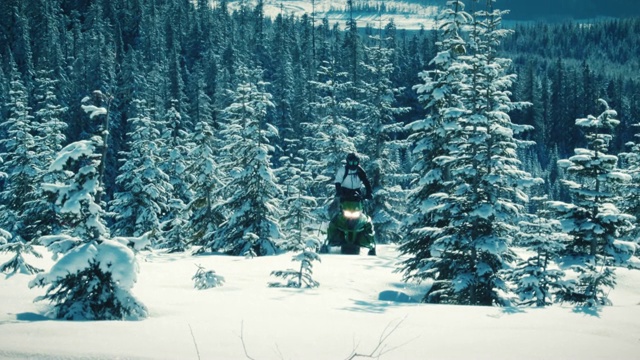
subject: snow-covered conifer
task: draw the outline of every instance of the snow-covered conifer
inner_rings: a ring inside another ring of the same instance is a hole
[[[275,60],[273,78],[271,82],[271,92],[273,97],[274,109],[272,116],[273,125],[279,129],[280,135],[283,139],[290,139],[298,137],[300,129],[299,122],[294,118],[295,114],[295,108],[301,104],[295,104],[296,98],[300,99],[296,93],[296,84],[302,81],[296,78],[304,77],[305,74],[295,73],[294,77],[293,61],[290,48],[292,46],[291,41],[287,36],[288,29],[291,25],[281,12],[275,19],[274,28],[274,35],[272,40],[273,56]],[[286,153],[293,150],[287,147],[292,144],[285,141],[283,151]]]
[[[567,283],[562,290],[558,292],[558,299],[562,302],[568,302],[582,307],[593,308],[606,305],[613,305],[608,296],[609,292],[616,286],[616,277],[615,268],[603,265],[607,262],[602,255],[597,255],[582,265],[574,265],[571,268],[577,275],[575,280]]]
[[[95,200],[101,186],[99,167],[102,156],[98,151],[103,148],[102,137],[95,136],[90,139],[71,143],[63,148],[50,166],[50,170],[64,170],[66,177],[64,181],[42,184],[45,190],[54,194],[56,208],[69,228],[64,232],[41,237],[39,241],[57,256],[63,255],[48,272],[42,273],[29,283],[29,287],[48,287],[45,295],[36,298],[36,300],[48,300],[54,305],[50,313],[57,318],[75,320],[106,320],[145,317],[147,313],[146,308],[129,292],[137,280],[138,266],[134,252],[125,245],[110,239],[108,230],[103,219],[104,211]],[[95,121],[108,112],[105,108],[92,105],[84,105],[83,109],[90,114],[90,119]]]
[[[365,55],[367,60],[361,64],[365,71],[362,76],[361,87],[363,94],[363,142],[360,147],[369,158],[364,167],[369,177],[373,192],[373,197],[370,208],[373,209],[370,215],[375,229],[375,237],[376,243],[398,242],[401,238],[401,220],[405,217],[404,210],[406,194],[399,184],[406,180],[406,175],[400,173],[400,168],[398,153],[406,147],[407,142],[395,140],[402,131],[402,124],[396,120],[396,116],[407,112],[409,108],[401,108],[396,106],[395,96],[401,90],[393,87],[391,79],[394,68],[391,62],[392,50],[383,46],[383,40],[378,35],[371,38],[376,44],[372,46],[365,46]]]
[[[43,270],[27,263],[22,254],[26,254],[34,256],[38,258],[42,258],[41,254],[34,249],[33,242],[25,242],[20,239],[11,241],[11,234],[3,229],[0,229],[0,253],[4,252],[9,253],[15,253],[14,257],[5,263],[0,265],[0,272],[12,274],[18,273],[30,275],[43,271]]]
[[[582,129],[588,142],[587,148],[576,148],[574,157],[558,161],[558,165],[565,169],[567,178],[562,181],[571,194],[571,203],[554,202],[550,203],[560,217],[565,231],[573,237],[572,242],[567,246],[568,254],[594,256],[599,255],[613,257],[616,262],[628,261],[634,253],[621,241],[627,232],[631,230],[636,218],[621,211],[616,205],[619,198],[618,192],[622,186],[630,181],[631,177],[618,168],[618,156],[608,154],[609,145],[613,137],[612,131],[619,123],[616,111],[610,108],[604,100],[599,100],[605,110],[597,117],[590,115],[586,118],[576,119],[576,125]]]
[[[544,207],[545,197],[531,199],[535,204],[540,207],[537,213],[519,222],[520,231],[517,244],[527,250],[526,258],[520,260],[510,272],[510,277],[516,284],[515,292],[519,297],[519,304],[530,306],[534,305],[539,307],[549,305],[553,302],[554,293],[563,288],[564,273],[556,263],[567,239],[567,235],[562,232],[560,222],[552,218],[548,210]]]
[[[34,90],[37,103],[34,114],[35,121],[37,125],[34,134],[38,138],[39,156],[46,168],[62,148],[66,140],[64,133],[68,126],[61,117],[67,112],[67,108],[62,106],[56,94],[56,85],[59,81],[54,79],[54,75],[52,71],[40,70],[35,77],[36,87]]]
[[[189,165],[188,155],[193,144],[189,143],[189,134],[183,121],[181,116],[176,107],[176,100],[167,111],[161,123],[163,129],[161,135],[163,146],[160,150],[163,161],[158,166],[166,173],[173,188],[173,197],[187,203],[192,200],[193,192],[190,188],[192,180],[186,170]],[[167,218],[172,218],[170,210]]]
[[[191,224],[188,217],[190,213],[187,208],[187,205],[178,199],[174,199],[169,202],[168,206],[169,212],[173,214],[169,218],[169,219],[162,223],[162,237],[161,242],[156,245],[156,248],[163,249],[167,249],[168,253],[182,252],[186,251],[190,241],[192,234]]]
[[[230,179],[220,191],[224,199],[214,206],[214,210],[227,215],[226,220],[217,228],[211,241],[203,246],[204,250],[220,251],[234,255],[254,254],[259,256],[276,254],[278,250],[278,242],[284,237],[280,229],[279,221],[281,210],[279,201],[282,191],[276,180],[271,164],[271,155],[274,150],[271,140],[278,135],[277,129],[265,122],[268,109],[273,107],[270,94],[264,91],[265,84],[262,80],[262,71],[258,69],[250,70],[243,66],[238,70],[239,82],[233,97],[233,103],[222,112],[224,123],[220,133],[224,139],[222,166]]]
[[[603,305],[608,302],[603,288],[615,286],[615,270],[610,267],[613,263],[635,265],[639,264],[634,254],[637,247],[635,243],[624,241],[625,234],[633,229],[635,217],[625,213],[616,206],[620,187],[631,180],[631,176],[622,172],[618,167],[618,157],[607,153],[613,136],[612,131],[619,123],[616,111],[610,108],[605,100],[599,99],[600,104],[604,107],[604,111],[597,117],[591,115],[576,120],[576,125],[584,131],[588,144],[587,148],[575,148],[575,156],[558,161],[558,165],[566,170],[566,178],[560,181],[568,188],[571,195],[571,203],[555,201],[549,202],[550,207],[554,210],[562,223],[564,231],[571,236],[565,255],[580,257],[585,265],[574,265],[573,269],[578,275],[578,280],[561,295],[562,300],[590,306]]]
[[[312,274],[313,261],[320,261],[320,257],[316,252],[321,242],[314,234],[313,224],[317,222],[313,211],[317,204],[315,198],[308,195],[309,188],[308,184],[312,183],[311,173],[301,170],[299,166],[289,164],[281,174],[285,181],[286,196],[284,202],[285,213],[282,219],[287,235],[287,241],[283,246],[285,250],[292,251],[296,253],[291,260],[295,262],[300,262],[300,268],[274,271],[270,275],[286,280],[286,284],[271,282],[268,286],[275,287],[292,287],[299,288],[303,287],[312,288],[319,286],[318,282],[313,279]],[[302,159],[294,157],[285,162],[300,163]]]
[[[302,251],[308,240],[318,241],[313,235],[315,229],[311,227],[318,223],[313,210],[317,207],[317,200],[309,194],[309,185],[313,180],[310,172],[302,170],[304,162],[300,157],[291,156],[280,159],[285,163],[284,167],[280,170],[279,175],[283,180],[284,184],[284,199],[283,203],[284,213],[281,219],[284,229],[286,229],[286,241],[283,245],[283,250],[298,251]]]
[[[636,217],[636,220],[640,219],[640,140],[640,133],[634,134],[635,141],[629,141],[626,145],[629,150],[618,155],[624,160],[625,166],[623,171],[631,177],[631,180],[623,188],[623,193],[621,201],[621,209],[625,212]],[[640,226],[637,226],[637,220],[636,225],[633,231],[630,232],[630,237],[636,239],[640,238]],[[640,123],[632,125],[637,129],[640,128]]]
[[[309,240],[304,244],[299,244],[299,252],[292,257],[292,261],[301,263],[299,269],[292,269],[272,271],[270,275],[286,280],[286,285],[278,282],[270,282],[268,286],[273,287],[316,288],[321,284],[313,279],[313,272],[312,270],[314,261],[320,261],[320,257],[315,251],[319,246],[319,242],[316,240]]]
[[[194,280],[194,287],[199,290],[210,289],[208,288],[219,287],[223,285],[225,281],[224,277],[218,274],[213,270],[206,270],[202,265],[196,265],[198,268],[195,275],[191,278]]]
[[[36,80],[35,96],[37,103],[34,114],[35,125],[34,132],[34,138],[36,142],[36,148],[34,161],[39,172],[36,180],[39,184],[45,182],[54,182],[64,176],[61,171],[49,171],[48,168],[58,152],[61,150],[66,139],[65,132],[68,126],[61,118],[68,108],[61,106],[55,92],[56,81],[52,79],[53,75],[51,71],[40,70],[37,74]],[[25,227],[26,237],[36,238],[42,235],[59,231],[60,225],[58,216],[48,195],[38,186],[33,200],[25,202],[26,207],[24,215],[29,220]]]
[[[354,121],[345,114],[351,102],[347,96],[351,86],[347,79],[348,74],[337,70],[336,60],[324,62],[318,69],[317,80],[311,82],[316,98],[311,103],[311,112],[310,121],[301,124],[304,131],[304,147],[301,152],[306,161],[306,167],[313,175],[314,181],[310,184],[311,194],[320,202],[318,217],[325,222],[329,221],[332,211],[327,209],[338,206],[334,200],[333,181],[337,169],[344,166],[343,162],[347,153],[356,152],[357,136],[350,136],[347,124]]]
[[[517,156],[517,148],[523,145],[514,137],[522,128],[512,123],[507,113],[523,105],[511,101],[509,89],[515,77],[508,73],[509,60],[495,57],[495,49],[507,33],[498,29],[501,12],[488,11],[475,13],[471,36],[475,41],[468,46],[468,54],[459,56],[457,66],[466,68],[455,91],[462,109],[449,107],[437,110],[447,113],[456,125],[443,127],[445,138],[449,139],[442,154],[432,159],[438,167],[429,172],[448,173],[447,177],[438,176],[440,191],[430,194],[418,205],[427,221],[423,224],[413,222],[410,238],[420,242],[427,240],[427,248],[416,249],[421,254],[428,252],[430,256],[416,263],[416,258],[409,260],[405,269],[408,278],[434,278],[434,284],[425,296],[424,301],[480,305],[507,305],[511,303],[508,286],[503,272],[515,257],[510,247],[518,220],[524,211],[523,202],[527,201],[526,188],[542,181],[521,170],[522,165]],[[426,179],[420,181],[420,185],[428,183]]]
[[[9,91],[9,101],[6,105],[9,111],[8,116],[0,125],[0,130],[6,134],[6,138],[0,139],[0,144],[4,152],[0,154],[3,160],[0,164],[0,172],[5,174],[5,182],[0,194],[0,226],[11,233],[18,236],[26,241],[31,241],[33,237],[24,231],[29,220],[24,217],[27,210],[27,203],[36,199],[40,171],[37,167],[36,158],[37,153],[36,140],[33,135],[35,125],[31,107],[28,101],[28,93],[15,63],[11,59],[11,79]]]
[[[220,194],[226,182],[227,177],[218,163],[219,155],[219,140],[210,124],[211,118],[203,118],[197,123],[190,141],[193,147],[188,155],[190,164],[187,171],[192,180],[191,190],[193,194],[193,199],[188,205],[188,211],[189,215],[188,224],[191,234],[190,242],[194,245],[203,246],[212,242],[217,228],[225,220],[226,208],[213,208],[220,200]],[[206,251],[201,247],[199,251]]]
[[[171,190],[165,212],[161,220],[162,235],[155,247],[165,249],[171,252],[181,252],[186,250],[192,232],[189,228],[189,218],[191,214],[188,208],[188,204],[193,198],[193,191],[191,187],[193,180],[191,175],[187,170],[189,166],[189,151],[191,146],[188,139],[189,135],[182,120],[182,116],[176,109],[177,101],[173,101],[172,105],[164,116],[159,126],[162,130],[160,141],[162,145],[159,149],[161,161],[158,166],[166,175],[171,186]]]
[[[435,162],[437,156],[445,155],[454,135],[453,130],[459,126],[456,121],[457,117],[466,113],[461,98],[459,87],[463,84],[466,68],[457,58],[466,53],[466,44],[462,37],[462,28],[471,22],[471,15],[464,10],[464,4],[460,1],[450,1],[439,17],[442,40],[437,42],[438,54],[429,62],[433,69],[419,73],[424,83],[413,86],[419,100],[427,111],[427,116],[411,123],[406,126],[412,154],[414,177],[408,197],[410,208],[417,209],[405,221],[404,241],[400,248],[401,252],[411,255],[402,265],[407,279],[421,280],[428,276],[415,272],[421,269],[424,260],[431,257],[431,248],[436,237],[418,229],[443,224],[447,220],[438,217],[421,205],[433,194],[443,190],[445,181],[450,179],[447,162]]]
[[[110,209],[115,215],[115,222],[112,227],[115,235],[120,236],[140,236],[145,233],[150,232],[160,238],[160,220],[167,210],[167,204],[171,198],[172,187],[167,176],[159,167],[163,160],[160,156],[160,134],[158,129],[153,125],[145,100],[134,100],[135,106],[135,115],[128,119],[130,130],[128,134],[128,151],[121,153],[124,162],[120,169],[116,181],[121,191],[114,194],[114,198],[110,204]]]

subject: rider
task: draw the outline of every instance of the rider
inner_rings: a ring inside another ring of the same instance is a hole
[[[354,152],[347,154],[346,161],[346,166],[338,169],[335,180],[336,192],[341,201],[358,201],[362,199],[360,191],[363,184],[366,190],[365,199],[372,199],[372,192],[370,183],[364,170],[359,165],[359,158]]]
[[[359,165],[359,157],[354,153],[349,153],[346,158],[346,165],[338,169],[335,180],[336,194],[339,197],[340,203],[347,202],[359,202],[363,199],[372,199],[372,192],[371,185],[364,170]],[[334,215],[327,230],[328,242],[331,246],[339,244],[344,236],[338,229],[337,224],[340,220],[341,213]],[[372,226],[369,219],[369,222],[365,228],[364,233],[363,244],[358,245],[369,248],[369,255],[376,255],[375,244]],[[362,197],[361,189],[364,185],[366,192]]]

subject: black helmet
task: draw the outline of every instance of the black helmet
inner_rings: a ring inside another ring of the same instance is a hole
[[[359,163],[359,157],[354,153],[352,152],[348,154],[346,158],[347,164],[348,167],[353,168],[357,167]]]

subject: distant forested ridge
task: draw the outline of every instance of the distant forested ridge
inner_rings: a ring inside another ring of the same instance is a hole
[[[499,0],[499,7],[510,10],[510,14],[509,19],[522,20],[556,20],[579,19],[602,17],[629,17],[640,16],[640,8],[635,0],[607,0],[609,1],[598,0]]]
[[[632,127],[640,114],[640,93],[638,71],[640,67],[640,17],[602,21],[587,24],[572,22],[553,24],[538,23],[517,25],[513,35],[505,40],[502,49],[513,60],[519,79],[514,92],[515,98],[533,102],[534,106],[514,118],[537,127],[538,155],[549,155],[556,150],[562,157],[571,154],[575,146],[580,144],[581,133],[573,126],[575,118],[586,116],[595,112],[598,98],[606,99],[613,108],[617,109],[622,124],[616,129],[618,135],[611,145],[617,152],[626,150],[624,143],[633,139],[635,132]]]

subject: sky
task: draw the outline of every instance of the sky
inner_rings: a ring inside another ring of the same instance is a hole
[[[566,305],[556,305],[545,308],[508,308],[423,304],[417,301],[426,291],[428,284],[406,284],[396,270],[402,257],[394,245],[378,245],[378,256],[356,255],[321,254],[321,263],[315,262],[313,278],[321,284],[313,289],[270,288],[267,283],[283,281],[271,275],[272,271],[298,267],[299,263],[291,261],[293,253],[249,259],[220,255],[167,254],[160,251],[142,251],[137,256],[140,271],[132,292],[148,309],[149,317],[135,321],[60,321],[47,317],[48,303],[32,301],[45,292],[44,288],[28,288],[33,275],[0,275],[0,359],[228,359],[365,359],[364,355],[382,359],[582,359],[639,359],[640,352],[640,270],[617,269],[618,285],[608,294],[613,304],[592,312]],[[193,277],[199,265],[225,278],[222,286],[202,290],[195,289]],[[48,271],[54,262],[44,248],[39,248],[44,258],[27,257],[30,263]],[[11,254],[0,254],[0,264],[10,259]]]

